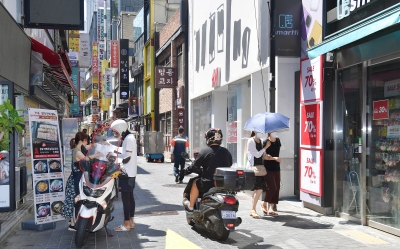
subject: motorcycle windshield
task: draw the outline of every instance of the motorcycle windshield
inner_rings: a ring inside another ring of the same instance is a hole
[[[79,166],[85,178],[85,183],[91,188],[95,189],[100,188],[106,184],[112,179],[118,177],[120,170],[118,162],[118,155],[115,151],[117,150],[120,143],[120,139],[121,137],[117,131],[113,130],[109,127],[105,127],[100,130],[97,130],[93,139],[93,142],[84,159],[80,160]],[[101,136],[101,139],[96,140],[96,136]]]

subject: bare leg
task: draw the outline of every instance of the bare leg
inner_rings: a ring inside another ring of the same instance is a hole
[[[190,193],[190,207],[193,208],[197,198],[199,195],[199,191],[196,185],[196,181],[198,180],[195,180],[192,185],[192,187]]]
[[[130,227],[135,227],[134,218],[135,217],[130,217]]]
[[[262,189],[257,189],[259,190],[254,190],[252,198],[252,211],[255,211],[256,213],[256,206],[261,194],[262,194],[263,189],[262,191]]]
[[[269,206],[268,212],[270,213],[274,213],[274,205],[276,204],[269,203],[268,202]]]

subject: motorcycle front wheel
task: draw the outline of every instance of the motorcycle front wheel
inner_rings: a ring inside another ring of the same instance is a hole
[[[225,227],[223,220],[221,220],[218,228],[217,231],[214,231],[214,235],[217,240],[220,241],[224,241],[229,237],[230,231],[230,230]]]
[[[75,245],[78,247],[83,247],[85,243],[88,233],[86,230],[89,220],[88,218],[84,218],[80,217],[75,225],[76,230],[75,239]]]

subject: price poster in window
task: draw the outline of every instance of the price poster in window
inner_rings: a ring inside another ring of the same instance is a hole
[[[323,154],[322,150],[316,150],[306,149],[300,148],[300,159],[301,163],[300,170],[300,179],[301,185],[300,187],[301,191],[312,194],[318,196],[322,196],[322,174]]]
[[[28,112],[29,118],[29,124],[31,143],[32,172],[33,180],[34,208],[35,224],[41,224],[63,220],[61,213],[65,198],[64,170],[61,155],[61,145],[59,124],[57,110],[51,110],[29,108]]]

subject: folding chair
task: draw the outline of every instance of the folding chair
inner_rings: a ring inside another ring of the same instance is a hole
[[[357,196],[357,192],[360,191],[361,193],[361,187],[358,175],[355,171],[350,171],[349,176],[349,180],[350,188],[352,192],[353,196],[352,200],[349,205],[348,207],[348,211],[354,202],[355,207],[356,209],[357,214],[358,212],[358,205],[356,197]],[[370,211],[367,205],[366,204],[366,208],[368,212],[369,214],[370,212]]]

